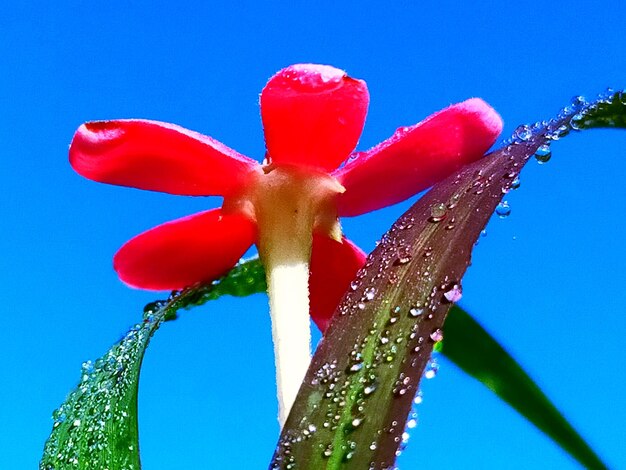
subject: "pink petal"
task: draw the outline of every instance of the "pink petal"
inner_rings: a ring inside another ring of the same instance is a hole
[[[70,146],[70,163],[79,174],[93,180],[106,183],[183,195],[228,195],[236,192],[245,185],[251,172],[261,170],[258,163],[240,154],[211,138],[172,124],[143,120],[92,121],[79,127]]]
[[[375,210],[401,201],[427,188],[458,170],[462,166],[478,159],[490,148],[502,130],[503,123],[499,115],[481,99],[473,98],[440,111],[414,126],[399,129],[393,136],[370,150],[359,154],[352,160],[333,174],[346,188],[346,192],[338,197],[339,215],[352,216]]]
[[[344,71],[328,66],[312,64],[297,64],[281,70],[269,80],[262,92],[260,102],[266,142],[270,161],[278,163],[289,163],[316,167],[325,170],[335,169],[344,161],[355,147],[362,131],[369,101],[369,96],[365,82],[348,77]]]
[[[169,290],[180,289],[202,281],[210,281],[218,278],[230,270],[256,239],[256,225],[245,217],[238,214],[224,215],[220,209],[214,209],[163,224],[136,236],[121,247],[114,257],[114,268],[123,282],[133,287],[151,290]]]
[[[344,237],[342,244],[322,234],[314,234],[311,260],[309,285],[310,293],[310,313],[312,318],[323,333],[330,323],[331,318],[336,308],[349,287],[357,272],[365,263],[366,255],[360,248]]]

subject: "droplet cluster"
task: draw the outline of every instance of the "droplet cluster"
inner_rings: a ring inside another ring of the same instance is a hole
[[[149,340],[164,320],[167,313],[164,301],[147,305],[144,311],[143,321],[133,326],[124,337],[103,356],[94,362],[88,361],[82,363],[80,381],[77,387],[53,414],[53,429],[44,449],[44,454],[40,463],[40,470],[76,468],[113,468],[125,470],[140,469],[137,442],[137,417],[136,400],[140,364]]]
[[[381,456],[388,449],[397,449],[398,455],[408,442],[410,430],[417,424],[417,416],[412,408],[412,399],[422,401],[418,391],[420,378],[432,379],[438,374],[439,364],[432,351],[441,350],[444,337],[443,319],[450,306],[462,298],[461,278],[470,261],[469,255],[476,239],[485,235],[484,226],[493,212],[500,217],[507,217],[511,211],[509,204],[501,198],[511,190],[519,187],[519,171],[532,156],[545,164],[551,157],[551,143],[573,131],[591,125],[595,108],[578,96],[554,120],[519,126],[509,140],[492,155],[464,168],[444,182],[434,187],[428,195],[404,214],[384,236],[353,282],[324,340],[337,347],[320,355],[327,362],[314,363],[315,371],[309,378],[312,391],[307,396],[307,410],[317,426],[319,443],[313,450],[294,451],[294,442],[277,448],[274,462],[297,464],[296,453],[309,463],[311,458],[321,467],[355,461],[363,468],[394,469],[394,461]],[[356,317],[368,329],[361,329],[350,317]],[[607,96],[607,106],[615,99]]]

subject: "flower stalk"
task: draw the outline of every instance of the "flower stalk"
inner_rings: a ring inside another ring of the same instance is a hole
[[[267,166],[257,185],[259,190],[251,199],[238,201],[239,211],[246,207],[253,209],[259,227],[258,240],[259,253],[266,270],[275,357],[279,420],[281,427],[285,422],[310,362],[311,354],[311,339],[309,309],[309,266],[311,255],[313,229],[322,229],[340,240],[341,234],[336,213],[327,202],[344,189],[335,179],[322,174],[313,178],[310,171],[304,172],[296,168]]]

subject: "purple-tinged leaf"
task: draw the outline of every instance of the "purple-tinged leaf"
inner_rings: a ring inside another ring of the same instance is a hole
[[[445,334],[443,327],[448,310],[462,295],[461,280],[470,261],[473,246],[504,195],[511,188],[523,166],[539,148],[566,135],[573,128],[580,129],[603,125],[619,127],[626,112],[622,93],[611,93],[590,104],[579,99],[552,121],[518,128],[511,140],[501,148],[439,183],[397,220],[370,256],[338,308],[331,324],[317,350],[279,440],[270,468],[327,469],[384,469],[393,467],[413,398],[434,346]]]

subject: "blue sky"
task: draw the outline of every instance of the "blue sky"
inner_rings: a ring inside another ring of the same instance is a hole
[[[440,108],[475,95],[484,98],[504,116],[506,136],[519,124],[550,117],[575,94],[592,96],[608,87],[626,88],[626,40],[619,2],[420,2],[302,2],[179,2],[113,1],[105,2],[13,2],[0,13],[0,172],[2,176],[0,284],[4,322],[0,335],[4,377],[0,393],[2,467],[19,469],[35,467],[52,424],[50,415],[78,380],[81,361],[98,357],[140,316],[144,304],[163,295],[132,290],[119,283],[110,263],[113,254],[125,240],[159,223],[220,204],[218,199],[177,197],[93,183],[76,175],[67,164],[67,147],[77,126],[88,119],[147,118],[176,123],[207,134],[252,157],[261,159],[264,149],[257,97],[267,78],[284,66],[300,62],[330,63],[367,82],[372,100],[359,148],[365,149],[389,136],[399,126],[413,124]],[[531,161],[521,176],[521,188],[507,196],[513,212],[506,220],[493,219],[476,249],[464,285],[463,305],[516,356],[612,468],[626,467],[622,435],[626,419],[622,299],[624,277],[623,158],[626,153],[626,132],[601,130],[571,136],[553,145],[553,159],[543,166]],[[178,321],[163,326],[147,352],[140,390],[141,457],[147,470],[191,468],[266,468],[278,435],[270,327],[264,295],[243,299],[225,299],[182,314]],[[569,457],[485,389],[442,359],[439,376],[423,385],[424,401],[409,445],[399,462],[401,468],[578,468]],[[343,222],[346,234],[368,251],[409,203]]]

